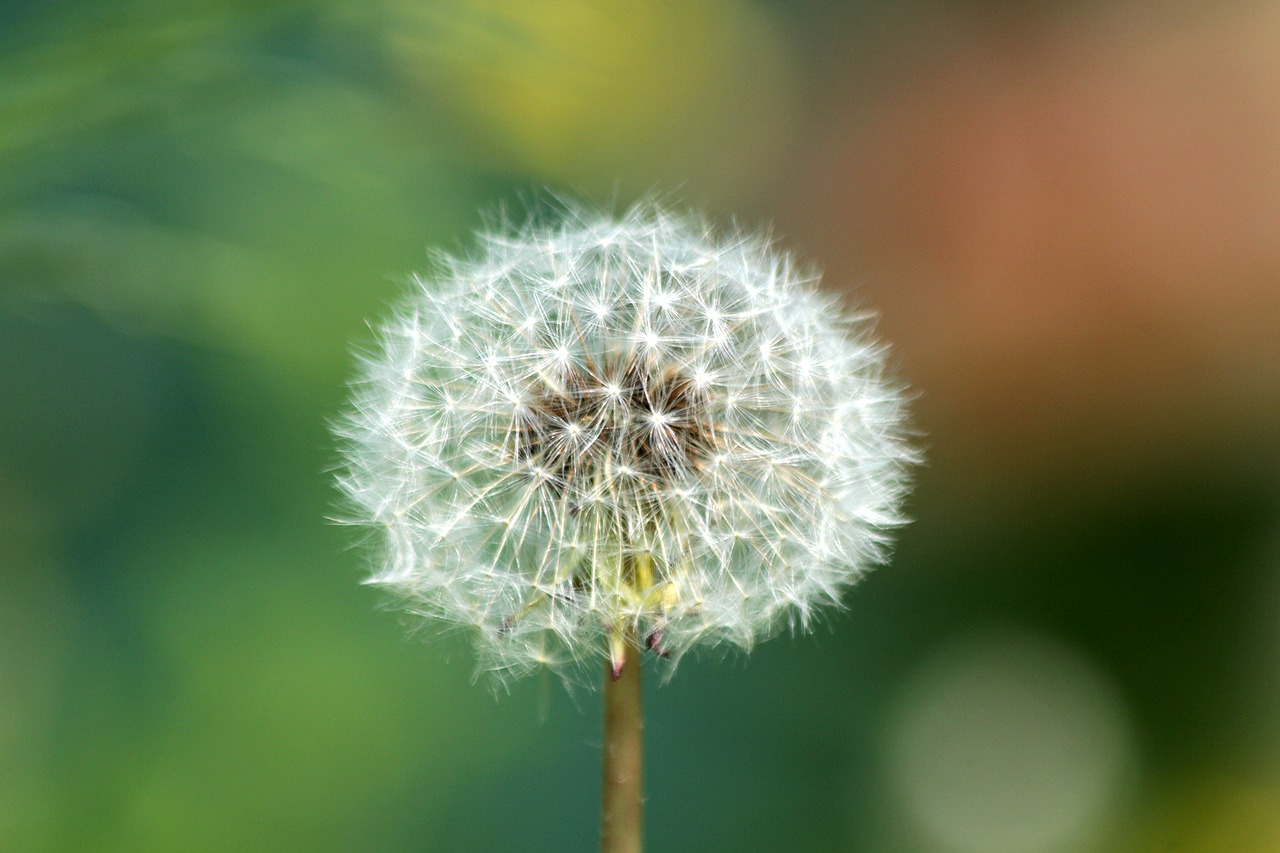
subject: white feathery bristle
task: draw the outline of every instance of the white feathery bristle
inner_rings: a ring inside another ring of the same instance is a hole
[[[354,508],[352,521],[374,528],[379,562],[370,582],[385,587],[426,620],[473,628],[483,667],[505,678],[547,666],[568,677],[609,655],[609,637],[625,633],[675,661],[694,646],[728,643],[747,648],[784,625],[804,629],[870,567],[884,560],[915,454],[904,439],[904,394],[885,376],[884,349],[868,338],[866,315],[853,319],[813,287],[817,279],[763,239],[738,232],[721,238],[699,223],[644,204],[618,219],[571,209],[556,225],[535,224],[483,234],[474,257],[442,258],[434,275],[414,277],[415,292],[381,328],[381,347],[364,362],[350,410],[338,426],[346,463],[339,483]]]

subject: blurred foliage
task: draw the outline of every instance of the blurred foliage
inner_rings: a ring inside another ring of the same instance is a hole
[[[459,114],[474,118],[477,142],[491,155],[542,179],[604,193],[614,186],[632,192],[695,180],[722,193],[745,192],[744,180],[760,183],[759,170],[774,157],[794,130],[794,81],[784,35],[760,10],[736,0],[643,4],[614,0],[455,0],[434,4],[392,0],[386,4],[390,49],[408,79]]]
[[[801,179],[837,104],[882,82],[863,73],[900,47],[923,16],[1001,15],[1002,3],[931,8],[708,0],[641,4],[568,0],[65,2],[0,1],[0,848],[8,850],[589,850],[596,833],[598,698],[534,679],[498,701],[470,682],[471,662],[462,643],[417,644],[358,582],[364,569],[349,531],[332,527],[331,442],[323,424],[342,404],[351,348],[433,246],[458,248],[498,201],[519,207],[542,184],[616,203],[653,189],[726,215],[813,210],[823,224],[793,237],[837,255],[854,225],[824,211]],[[996,514],[971,483],[922,471],[917,516],[892,567],[872,577],[818,636],[766,644],[749,660],[693,660],[668,684],[649,691],[649,834],[653,850],[1201,851],[1276,850],[1280,765],[1280,563],[1273,488],[1164,470],[1117,499],[1068,507],[1052,493]],[[1075,813],[1036,799],[1043,823],[1013,826],[996,818],[1057,784]],[[943,435],[936,458],[943,472],[956,449]],[[964,644],[994,625],[1003,643]]]

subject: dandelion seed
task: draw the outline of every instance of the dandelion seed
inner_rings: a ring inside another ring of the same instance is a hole
[[[749,234],[718,237],[705,226],[646,204],[616,220],[573,209],[556,225],[534,225],[483,235],[474,257],[442,258],[434,275],[418,276],[405,308],[382,327],[380,349],[365,360],[350,412],[339,425],[346,465],[339,483],[355,509],[354,521],[371,526],[380,552],[372,583],[389,589],[425,620],[472,629],[483,667],[508,678],[546,666],[569,678],[600,659],[618,668],[627,637],[673,663],[696,646],[728,643],[747,648],[785,626],[802,628],[872,566],[884,560],[914,455],[903,439],[903,395],[884,375],[883,350],[869,339],[865,319],[850,320],[789,257]]]

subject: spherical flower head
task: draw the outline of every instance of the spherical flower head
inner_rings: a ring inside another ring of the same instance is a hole
[[[621,661],[621,645],[639,642],[673,661],[697,645],[732,644],[746,649],[784,625],[802,629],[871,566],[884,560],[914,454],[904,440],[903,393],[884,376],[884,349],[868,338],[866,317],[850,317],[784,254],[763,239],[738,232],[719,237],[700,223],[642,204],[619,219],[572,208],[552,225],[503,226],[481,237],[479,251],[469,257],[443,257],[381,330],[381,347],[365,360],[351,409],[339,426],[347,466],[339,480],[358,522],[372,527],[379,554],[372,583],[392,591],[409,611],[432,623],[471,629],[485,669],[511,676],[548,666],[568,678],[598,660]]]

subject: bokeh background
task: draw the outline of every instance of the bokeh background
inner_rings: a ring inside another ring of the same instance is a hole
[[[0,3],[0,849],[19,851],[588,851],[596,844],[600,696],[535,677],[497,699],[478,685],[464,644],[413,642],[367,587],[350,531],[331,526],[333,444],[323,424],[342,406],[350,352],[434,246],[458,250],[498,203],[518,210],[545,187],[620,206],[649,191],[720,220],[772,226],[780,241],[826,271],[825,285],[879,311],[928,453],[895,563],[869,577],[816,635],[768,642],[751,656],[688,660],[668,685],[649,674],[648,833],[652,850],[982,853],[1265,853],[1280,850],[1280,12],[1275,2],[857,2],[554,0],[5,0]]]

